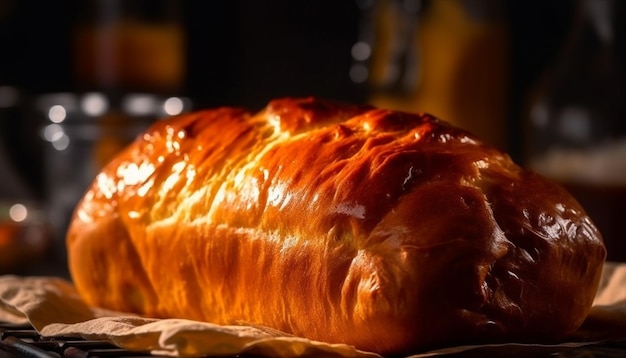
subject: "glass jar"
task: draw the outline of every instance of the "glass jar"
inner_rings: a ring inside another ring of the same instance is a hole
[[[46,94],[36,100],[36,109],[43,122],[41,135],[45,143],[44,153],[45,201],[49,219],[60,255],[64,255],[64,239],[74,208],[99,171],[117,154],[156,120],[189,111],[192,105],[188,99],[180,97],[163,97],[152,94],[132,93],[121,96],[113,96],[98,92],[81,94],[67,93]]]
[[[626,47],[624,25],[626,4],[615,0],[579,0],[570,33],[557,61],[543,76],[531,96],[527,124],[526,162],[529,167],[546,176],[559,182],[575,196],[601,231],[606,243],[609,261],[626,261],[626,227],[621,223],[623,206],[626,201],[626,97],[626,79],[624,69]]]

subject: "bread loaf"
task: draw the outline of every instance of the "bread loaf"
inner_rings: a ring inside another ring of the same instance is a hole
[[[427,114],[412,114],[308,98],[274,100],[258,113],[235,108],[210,109],[158,121],[103,169],[76,208],[67,239],[70,272],[79,292],[89,304],[156,317],[178,317],[224,324],[242,323],[261,325],[314,340],[355,345],[359,349],[386,354],[403,354],[448,345],[510,341],[521,342],[551,342],[565,338],[581,325],[592,304],[606,252],[599,232],[576,201],[558,186],[514,164],[506,154],[484,144],[471,135]]]

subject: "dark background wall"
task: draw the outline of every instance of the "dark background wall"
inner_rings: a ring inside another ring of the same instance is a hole
[[[259,104],[259,98],[269,98],[285,94],[294,95],[316,93],[337,97],[351,97],[355,88],[349,80],[347,69],[351,61],[349,49],[357,38],[358,7],[350,0],[258,1],[246,0],[224,1],[187,0],[180,2],[187,43],[187,69],[184,92],[206,104]],[[30,93],[40,93],[72,90],[75,82],[72,71],[72,32],[78,19],[76,0],[49,1],[27,1],[1,0],[12,6],[11,14],[1,25],[0,83],[11,83]]]
[[[259,1],[248,0],[218,1],[186,0],[181,2],[187,39],[187,64],[186,93],[212,103],[234,102],[246,104],[258,102],[259,98],[287,94],[321,93],[334,97],[357,98],[364,94],[349,81],[348,70],[351,61],[349,49],[358,37],[359,10],[356,1],[345,0]],[[15,84],[28,92],[37,93],[71,90],[74,82],[72,77],[71,36],[76,18],[77,0],[46,1],[28,0],[2,0],[8,14],[0,25],[0,82]],[[512,33],[511,41],[513,66],[511,86],[516,90],[522,90],[530,83],[552,58],[560,44],[569,24],[569,15],[574,2],[563,0],[548,1],[532,0],[511,2],[508,15]]]
[[[186,41],[186,68],[182,94],[192,98],[196,108],[220,105],[241,105],[256,108],[275,97],[314,95],[349,101],[364,101],[369,93],[366,86],[352,82],[348,74],[352,61],[349,50],[358,37],[360,14],[357,2],[348,0],[257,1],[251,0],[221,1],[188,0],[181,2]],[[43,93],[75,90],[71,37],[77,17],[78,0],[45,1],[27,0],[0,0],[0,61],[0,85],[11,85],[19,89],[27,106],[28,99]],[[519,151],[520,110],[530,87],[555,56],[568,29],[573,2],[564,0],[509,1],[507,19],[511,33],[511,48],[509,122],[509,151],[517,158]],[[1,122],[1,134],[10,145],[9,151],[19,170],[35,188],[39,186],[41,176],[37,124],[28,119]]]

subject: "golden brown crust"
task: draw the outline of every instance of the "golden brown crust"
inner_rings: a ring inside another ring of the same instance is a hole
[[[515,165],[509,157],[429,115],[401,113],[369,107],[346,105],[309,98],[273,100],[263,111],[255,114],[230,107],[198,112],[158,122],[103,170],[78,206],[68,234],[69,265],[76,287],[89,303],[159,317],[181,317],[226,324],[241,322],[263,325],[312,339],[352,344],[361,349],[385,353],[404,353],[442,345],[504,341],[547,341],[561,339],[575,330],[586,316],[598,284],[605,250],[599,233],[579,205],[561,188]]]

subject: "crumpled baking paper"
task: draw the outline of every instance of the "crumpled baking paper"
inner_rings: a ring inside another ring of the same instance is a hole
[[[54,277],[24,277],[8,275],[0,277],[0,321],[16,323],[30,323],[42,336],[77,336],[88,339],[109,341],[116,345],[130,350],[149,351],[155,354],[178,356],[232,355],[241,353],[258,354],[273,357],[314,356],[337,357],[380,357],[375,354],[359,351],[348,345],[323,343],[291,336],[267,328],[247,326],[225,326],[180,319],[151,319],[90,307],[81,299],[71,283],[63,279]]]
[[[82,300],[70,282],[58,277],[24,277],[12,275],[0,276],[0,321],[16,323],[30,323],[42,336],[75,336],[87,339],[105,340],[128,350],[149,351],[154,354],[176,356],[208,356],[250,354],[271,357],[321,356],[328,357],[381,357],[377,354],[360,351],[349,345],[324,343],[291,336],[268,328],[248,326],[225,326],[180,319],[151,319],[90,307]],[[517,343],[453,347],[411,356],[417,358],[471,351],[478,354],[483,353],[493,356],[499,352],[509,355],[559,351],[626,339],[626,264],[606,264],[602,282],[595,299],[592,311],[585,323],[571,341],[555,345],[515,344]]]

